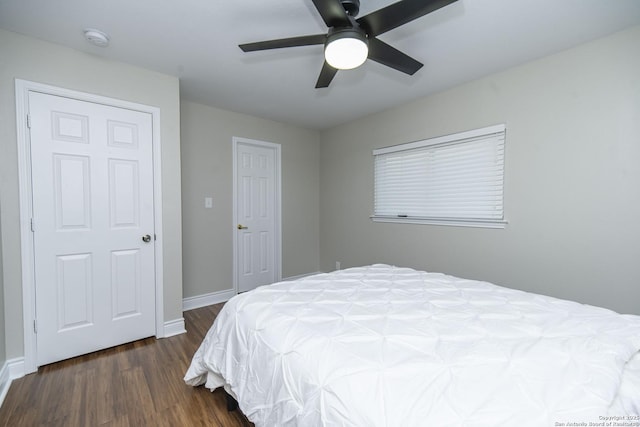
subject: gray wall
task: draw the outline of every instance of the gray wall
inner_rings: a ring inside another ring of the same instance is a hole
[[[640,314],[640,54],[640,26],[531,63],[323,132],[321,136],[321,270],[332,270],[337,260],[345,267],[382,262],[492,281],[497,284],[608,307],[621,312]],[[369,219],[373,204],[372,149],[497,124],[507,124],[505,210],[509,224],[505,230],[419,225],[373,223]]]
[[[9,359],[23,356],[23,334],[21,264],[21,254],[19,224],[19,198],[17,148],[16,143],[15,78],[23,79],[159,107],[161,111],[162,186],[163,196],[162,214],[164,222],[163,232],[164,272],[164,315],[166,321],[182,318],[181,218],[179,82],[177,78],[110,61],[53,44],[5,31],[0,30],[0,50],[1,54],[0,77],[0,198],[2,209],[1,227],[3,255],[4,308],[6,332],[6,355]]]
[[[318,271],[319,255],[319,133],[271,121],[209,107],[183,100],[181,108],[182,130],[182,161],[184,297],[192,297],[232,288],[233,260],[232,242],[234,230],[232,220],[232,140],[234,136],[260,140],[280,144],[282,160],[282,275],[286,277]],[[204,197],[213,197],[213,209],[204,209]]]
[[[2,231],[0,227],[0,370],[2,366],[3,366],[7,359],[6,355],[5,332],[5,321],[4,298],[4,281],[3,277],[2,236]],[[1,224],[2,213],[2,207],[0,202],[0,222]]]

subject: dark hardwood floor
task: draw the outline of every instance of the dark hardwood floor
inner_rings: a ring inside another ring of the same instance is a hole
[[[150,338],[68,360],[41,367],[38,372],[13,381],[0,411],[0,426],[226,426],[254,426],[239,411],[227,412],[224,392],[219,389],[212,393],[204,387],[192,388],[182,381],[194,353],[222,306],[219,304],[185,312],[186,334],[159,340]]]

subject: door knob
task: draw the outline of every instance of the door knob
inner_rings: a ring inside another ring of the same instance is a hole
[[[144,236],[143,235],[142,240],[143,242],[147,243],[151,241],[151,236],[148,234]]]
[[[237,227],[238,230],[248,229],[248,227],[246,226],[244,226],[240,224],[238,224]]]

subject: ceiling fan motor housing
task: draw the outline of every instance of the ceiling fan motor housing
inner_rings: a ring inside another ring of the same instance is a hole
[[[360,2],[359,0],[340,0],[343,7],[349,16],[356,17],[359,12]]]

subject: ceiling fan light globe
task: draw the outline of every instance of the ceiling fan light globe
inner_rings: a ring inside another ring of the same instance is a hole
[[[325,59],[329,65],[337,69],[345,70],[356,68],[364,63],[368,56],[368,47],[366,41],[359,38],[347,37],[332,39],[326,44],[325,51]]]

